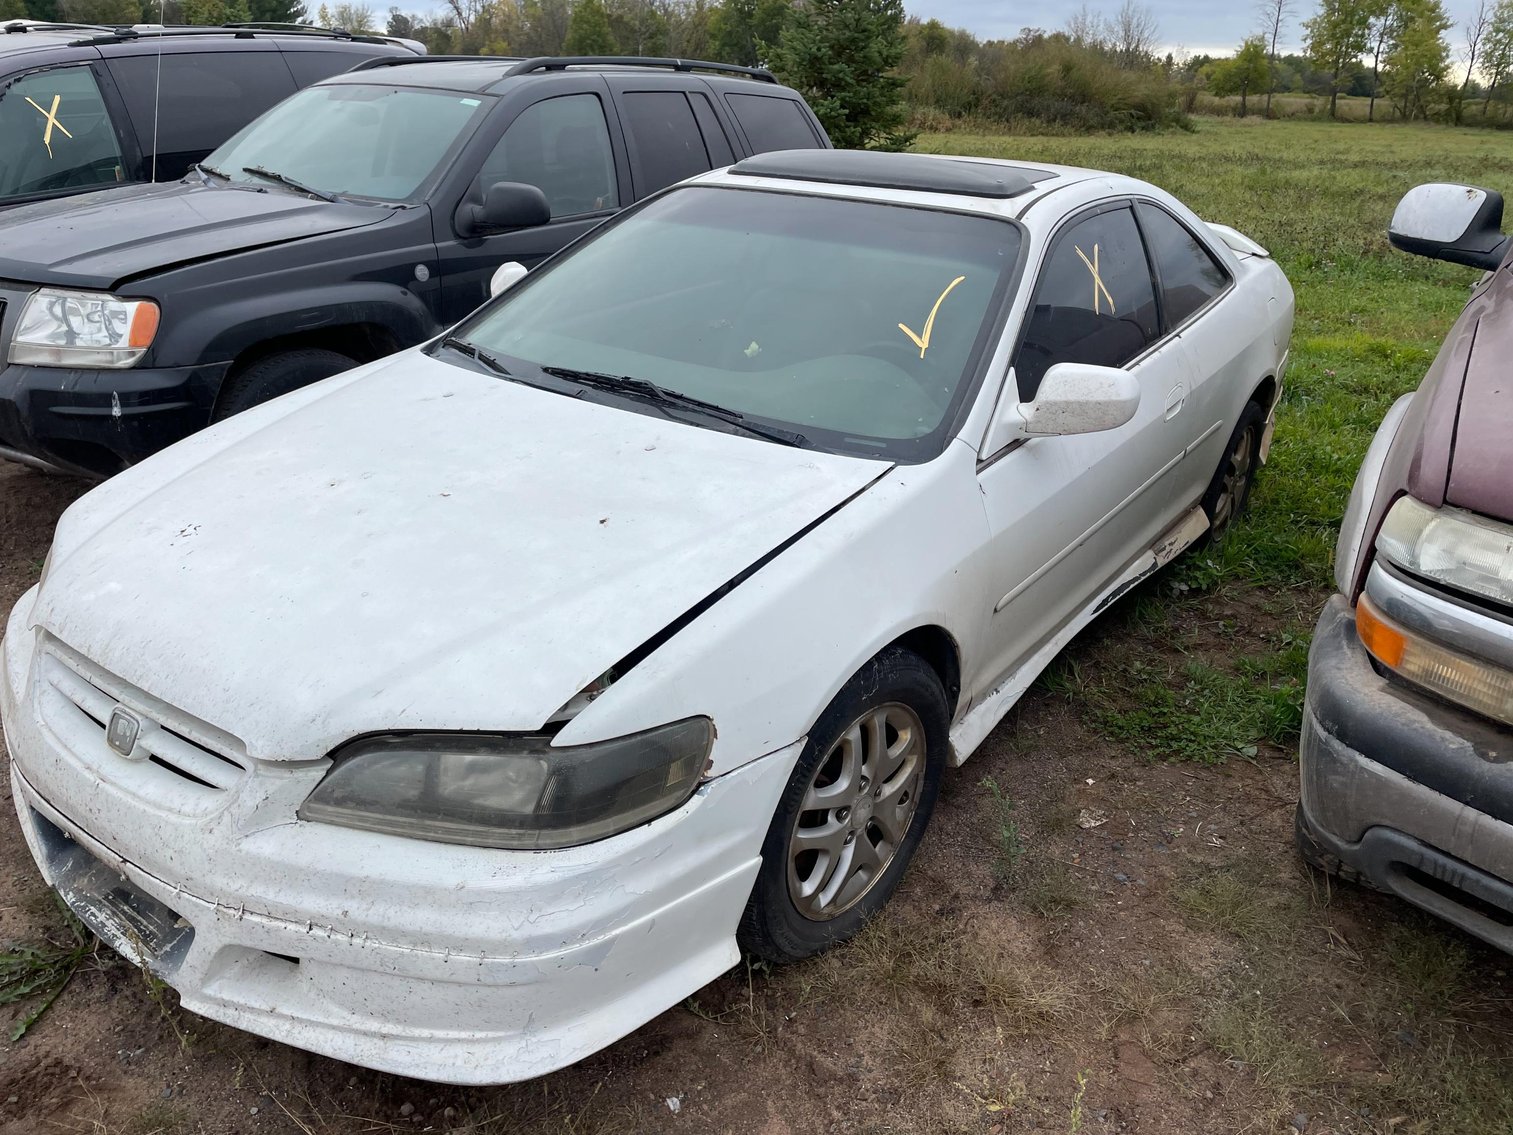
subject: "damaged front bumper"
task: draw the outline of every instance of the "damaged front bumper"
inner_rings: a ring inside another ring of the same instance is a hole
[[[452,846],[297,821],[292,808],[319,776],[319,762],[254,764],[221,810],[190,815],[151,808],[72,751],[81,741],[54,729],[37,709],[40,663],[20,611],[11,620],[0,683],[14,797],[27,844],[48,882],[101,938],[178,990],[184,1007],[209,1018],[318,1053],[384,1071],[451,1084],[516,1082],[556,1070],[608,1045],[686,997],[739,961],[734,933],[758,869],[761,841],[799,750],[796,744],[706,783],[680,809],[629,832],[588,846],[541,853]]]

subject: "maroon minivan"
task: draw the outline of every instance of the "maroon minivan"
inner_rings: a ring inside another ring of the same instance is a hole
[[[1513,239],[1501,233],[1503,200],[1495,191],[1436,183],[1411,190],[1397,209],[1388,235],[1398,249],[1486,270],[1422,385],[1392,406],[1365,457],[1345,515],[1336,555],[1337,593],[1323,610],[1311,648],[1301,749],[1297,842],[1304,859],[1322,870],[1387,890],[1513,953]]]

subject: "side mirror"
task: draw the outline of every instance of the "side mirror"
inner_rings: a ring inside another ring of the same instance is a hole
[[[1497,270],[1508,251],[1510,238],[1501,232],[1504,207],[1503,197],[1497,192],[1464,185],[1434,183],[1417,186],[1405,195],[1396,209],[1389,228],[1389,240],[1394,247],[1406,252],[1489,271]]]
[[[458,229],[465,235],[479,235],[486,232],[543,225],[551,220],[550,206],[543,192],[537,186],[516,182],[497,182],[487,188],[482,205],[464,203],[458,210]]]
[[[1063,363],[1052,366],[1043,377],[1033,402],[1019,404],[1017,410],[1023,422],[1023,433],[1029,437],[1074,435],[1106,431],[1120,427],[1133,419],[1140,404],[1140,387],[1134,376],[1125,370],[1075,363]]]
[[[517,261],[506,262],[496,269],[491,278],[489,288],[489,297],[495,297],[507,290],[527,275],[528,269]]]

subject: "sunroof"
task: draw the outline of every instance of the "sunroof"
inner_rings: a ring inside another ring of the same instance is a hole
[[[807,149],[769,152],[748,158],[731,167],[731,174],[940,193],[1002,199],[1011,198],[1030,191],[1035,182],[1055,176],[1046,172],[915,154],[852,150]]]

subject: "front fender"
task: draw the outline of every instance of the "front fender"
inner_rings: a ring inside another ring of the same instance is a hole
[[[987,521],[975,472],[975,452],[954,442],[941,457],[925,465],[896,467],[736,587],[612,685],[562,730],[555,743],[565,745],[603,740],[692,715],[709,715],[717,727],[710,774],[719,775],[803,737],[846,681],[886,645],[917,627],[940,626],[957,642],[964,688],[983,654],[981,612],[974,604],[987,592],[982,559],[974,554],[987,539]]]

